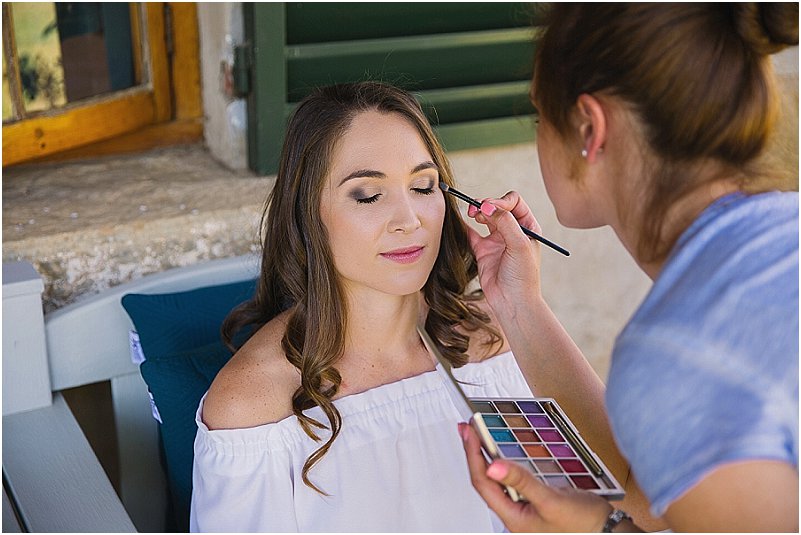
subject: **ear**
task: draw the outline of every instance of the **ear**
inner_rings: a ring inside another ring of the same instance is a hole
[[[582,149],[587,151],[586,160],[590,163],[594,163],[602,152],[606,142],[607,128],[607,121],[605,108],[597,98],[589,94],[582,94],[578,97],[576,106],[579,124],[579,132],[582,144]]]

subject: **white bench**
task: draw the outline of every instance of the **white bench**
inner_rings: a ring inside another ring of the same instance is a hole
[[[42,280],[29,263],[3,264],[3,531],[64,532],[161,532],[165,530],[167,487],[159,459],[157,422],[152,417],[146,386],[130,356],[128,333],[134,327],[119,301],[127,293],[167,293],[251,279],[258,274],[258,259],[246,255],[166,271],[109,289],[42,317],[41,309]],[[60,392],[61,390],[110,380],[117,437],[120,472],[120,500]]]

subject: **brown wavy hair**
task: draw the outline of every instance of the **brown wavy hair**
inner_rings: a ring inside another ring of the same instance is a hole
[[[371,110],[400,115],[416,128],[428,149],[444,183],[454,186],[450,164],[419,104],[410,93],[381,82],[359,82],[316,89],[298,105],[288,124],[275,185],[270,193],[262,216],[260,235],[262,246],[261,269],[254,298],[235,309],[226,319],[222,328],[223,340],[235,351],[234,336],[244,328],[254,332],[281,312],[290,311],[282,344],[287,360],[299,370],[302,382],[292,397],[293,412],[306,434],[318,442],[322,440],[314,429],[331,429],[330,438],[306,460],[302,472],[304,484],[325,494],[308,479],[308,472],[326,453],[341,430],[342,418],[332,401],[341,383],[341,377],[335,366],[343,351],[347,312],[342,288],[329,246],[328,234],[320,216],[320,199],[336,142],[347,130],[356,115]],[[469,336],[456,328],[471,332],[481,329],[488,333],[490,345],[500,341],[499,333],[491,326],[489,317],[475,305],[481,293],[467,293],[467,285],[477,277],[477,264],[469,244],[465,228],[453,199],[445,195],[446,207],[439,252],[431,273],[422,290],[430,309],[424,325],[444,355],[455,367],[466,363]],[[328,420],[328,425],[304,414],[305,410],[319,405]]]
[[[752,165],[765,148],[776,124],[780,104],[769,55],[798,42],[798,4],[752,3],[593,3],[589,4],[557,3],[545,9],[546,29],[537,42],[532,94],[542,118],[549,121],[567,142],[580,142],[569,138],[571,115],[580,94],[612,94],[630,105],[642,122],[648,155],[655,155],[646,171],[650,180],[642,186],[644,201],[639,217],[642,231],[636,251],[645,260],[663,260],[679,236],[663,236],[664,219],[671,204],[701,184],[693,170],[700,161],[714,161],[741,178],[741,190],[795,189],[775,170]]]

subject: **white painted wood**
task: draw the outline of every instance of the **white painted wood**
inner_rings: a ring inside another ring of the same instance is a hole
[[[43,287],[42,279],[30,263],[24,262],[3,263],[2,346],[2,364],[3,368],[2,389],[2,414],[6,415],[48,406],[51,402],[51,389],[47,357],[45,348],[44,325],[41,298]]]
[[[67,306],[48,315],[45,319],[47,350],[50,360],[52,389],[58,390],[96,382],[139,371],[129,358],[128,332],[133,326],[120,303],[121,297],[128,293],[160,293],[182,291],[200,287],[244,280],[258,276],[258,258],[249,255],[245,256],[209,261],[201,264],[174,269],[152,275],[121,285]]]
[[[111,379],[112,393],[120,461],[120,494],[124,505],[139,532],[164,532],[167,506],[167,481],[159,461],[158,424],[151,415],[150,404],[146,385],[138,372],[136,373]]]
[[[157,423],[152,419],[146,386],[130,357],[128,332],[133,326],[121,305],[121,297],[128,293],[168,293],[251,279],[258,275],[258,257],[246,256],[212,261],[148,276],[89,297],[46,316],[38,340],[46,350],[49,372],[48,403],[51,389],[54,393],[52,406],[3,417],[3,468],[8,480],[11,497],[32,531],[108,532],[115,531],[164,531],[167,489],[159,455]],[[119,450],[122,503],[117,497],[69,409],[57,391],[107,380],[111,382]],[[7,311],[4,298],[4,360],[5,354],[6,318],[18,312],[16,306]],[[9,370],[4,368],[4,410],[5,406],[5,381]],[[40,296],[36,295],[37,305],[41,312]]]
[[[134,532],[135,528],[62,396],[56,393],[51,406],[26,412],[3,416],[3,470],[9,492],[28,529],[33,532]]]
[[[7,494],[5,488],[3,488],[2,503],[2,533],[17,533],[24,532],[18,521],[10,499]]]

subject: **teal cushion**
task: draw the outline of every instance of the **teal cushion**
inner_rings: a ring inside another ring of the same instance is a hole
[[[122,305],[134,324],[145,360],[140,366],[140,371],[151,393],[161,420],[160,431],[165,467],[170,488],[174,526],[179,531],[188,531],[188,524],[192,482],[193,445],[196,432],[195,415],[200,400],[223,365],[229,360],[231,353],[223,344],[220,337],[220,327],[224,319],[234,307],[252,297],[255,289],[255,279],[239,282],[167,294],[126,294],[122,299]]]
[[[122,305],[132,320],[139,335],[140,344],[147,359],[163,358],[220,340],[220,327],[224,319],[234,307],[253,296],[256,280],[251,280],[204,287],[182,292],[159,294],[126,294],[122,299]]]

